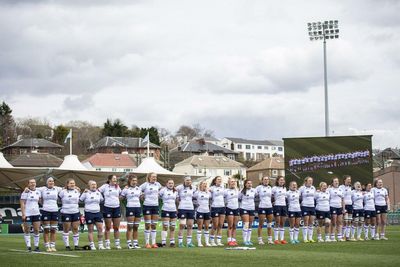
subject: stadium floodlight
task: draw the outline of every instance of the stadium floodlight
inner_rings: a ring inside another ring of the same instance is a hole
[[[326,40],[333,39],[339,39],[339,24],[338,20],[328,20],[330,21],[316,22],[311,22],[307,23],[308,33],[309,31],[309,37],[310,41],[314,41],[323,40],[323,44],[324,66],[324,80],[325,102],[325,135],[328,136],[330,135],[329,130],[329,115],[328,96],[327,73],[327,67],[326,44]]]

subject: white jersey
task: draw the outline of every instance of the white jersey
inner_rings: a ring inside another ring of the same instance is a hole
[[[166,187],[165,187],[161,189],[159,193],[160,197],[163,202],[162,209],[164,211],[172,212],[176,212],[177,211],[176,206],[176,200],[178,195],[177,191],[175,191]]]
[[[178,191],[178,196],[179,202],[178,209],[190,210],[194,210],[193,199],[194,190],[193,189],[189,187],[185,187],[184,185],[180,185],[176,187],[177,193]]]
[[[25,216],[35,216],[40,215],[39,204],[39,200],[41,197],[41,193],[38,189],[34,190],[35,191],[30,190],[27,192],[24,191],[21,195],[20,199],[25,201]]]
[[[369,211],[375,211],[375,200],[373,191],[372,190],[370,191],[365,193],[364,196],[364,210]]]
[[[148,206],[158,206],[159,204],[159,198],[158,200],[159,195],[159,191],[161,188],[162,187],[160,183],[156,182],[154,183],[144,182],[140,187],[141,192],[144,194],[144,201],[143,205]]]
[[[328,190],[327,190],[324,192],[320,191],[315,193],[316,209],[316,210],[324,212],[329,212],[330,210],[330,194]]]
[[[196,210],[198,212],[202,213],[206,213],[210,212],[209,201],[210,203],[211,194],[210,192],[204,191],[197,191],[194,193],[194,197],[197,201],[198,206]]]
[[[121,193],[121,196],[124,197],[127,201],[126,207],[132,208],[133,207],[141,207],[140,201],[140,197],[142,193],[139,187],[137,186],[133,187],[124,188]]]
[[[114,208],[120,207],[120,201],[119,197],[121,192],[119,185],[113,186],[114,185],[104,184],[98,190],[103,194],[104,198],[104,205],[105,207]]]
[[[334,188],[336,187],[331,187],[326,190],[329,192],[330,198],[330,207],[337,208],[342,208],[343,195],[343,191],[339,188],[341,187]]]
[[[353,190],[352,195],[353,209],[356,210],[362,210],[363,208],[363,202],[364,198],[363,193],[362,191]]]
[[[256,187],[256,192],[258,196],[260,201],[259,204],[259,208],[272,208],[272,203],[271,199],[272,195],[272,190],[271,186],[268,186],[260,185]]]
[[[239,199],[241,200],[240,204],[240,208],[245,210],[249,210],[251,211],[255,210],[255,202],[256,190],[253,188],[249,189],[247,189],[245,194],[241,191],[239,195]]]
[[[345,205],[350,205],[354,204],[352,202],[352,188],[351,186],[341,185],[338,187],[342,190],[343,194],[343,197]]]
[[[289,190],[286,192],[286,196],[288,203],[288,211],[293,212],[299,212],[301,211],[300,204],[300,192],[296,190],[296,191]]]
[[[272,189],[272,195],[274,198],[274,206],[286,206],[286,193],[287,191],[285,187],[275,186]]]
[[[59,192],[63,189],[60,187],[55,186],[51,188],[45,186],[43,187],[36,188],[41,192],[42,202],[43,203],[42,208],[43,210],[49,212],[58,212],[59,208],[57,203],[58,199]]]
[[[315,202],[315,196],[316,190],[314,186],[306,187],[308,186],[301,186],[299,190],[300,195],[302,200],[301,201],[301,206],[308,207],[314,207],[315,205],[314,200]]]
[[[377,188],[375,187],[370,190],[372,191],[374,195],[375,205],[380,206],[385,206],[387,205],[386,198],[388,196],[388,192],[386,188]]]
[[[239,208],[239,193],[238,189],[225,189],[224,192],[224,198],[226,205],[227,208],[232,209],[234,210]]]
[[[79,201],[80,193],[78,190],[74,189],[70,190],[66,189],[64,189],[60,191],[59,196],[61,200],[62,205],[61,209],[61,213],[68,214],[72,214],[79,213]]]
[[[93,191],[89,190],[89,191],[82,193],[82,195],[80,197],[80,201],[84,202],[84,211],[87,212],[95,213],[100,212],[100,203],[104,201],[104,199],[101,193],[97,190]]]
[[[219,208],[221,207],[225,207],[224,198],[224,193],[225,189],[221,186],[212,186],[210,187],[211,197],[211,207]]]

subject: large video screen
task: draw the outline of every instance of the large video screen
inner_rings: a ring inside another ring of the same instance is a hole
[[[310,176],[314,178],[314,185],[318,186],[320,181],[330,182],[334,176],[339,178],[341,182],[344,175],[352,175],[352,183],[358,181],[364,184],[373,180],[372,159],[372,150],[371,135],[365,136],[314,137],[302,138],[284,138],[285,164],[285,173],[287,182],[294,180],[302,184],[305,177]]]

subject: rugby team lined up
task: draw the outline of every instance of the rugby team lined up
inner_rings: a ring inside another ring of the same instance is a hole
[[[122,249],[120,239],[121,204],[124,203],[127,226],[126,238],[128,249],[140,249],[138,235],[140,222],[144,220],[144,247],[149,249],[167,246],[172,247],[209,247],[224,246],[222,239],[224,223],[227,223],[227,246],[239,246],[236,237],[236,229],[240,219],[242,227],[243,245],[252,246],[252,228],[255,218],[258,218],[257,241],[259,245],[271,244],[283,245],[288,243],[285,238],[285,221],[289,220],[289,244],[299,244],[299,232],[302,227],[302,243],[378,240],[387,240],[385,233],[387,213],[390,208],[388,192],[380,178],[363,186],[358,181],[353,184],[350,175],[344,175],[342,185],[337,177],[333,178],[330,185],[322,181],[317,188],[313,186],[313,177],[305,177],[303,185],[299,186],[296,181],[291,181],[287,187],[284,176],[278,177],[272,187],[270,177],[263,177],[258,186],[254,187],[252,181],[246,179],[243,183],[243,189],[239,190],[237,179],[229,178],[226,188],[218,175],[213,179],[210,186],[204,180],[194,189],[190,176],[185,177],[181,185],[175,186],[173,179],[169,179],[163,187],[158,181],[156,173],[149,173],[144,183],[139,186],[137,176],[128,174],[127,184],[119,186],[119,178],[114,175],[108,176],[107,183],[99,187],[95,181],[89,181],[86,189],[77,188],[74,179],[68,179],[64,188],[56,186],[53,177],[48,178],[44,187],[36,187],[36,179],[30,179],[20,198],[25,243],[28,250],[39,251],[40,227],[44,228],[43,235],[45,251],[51,252],[56,251],[56,237],[60,215],[63,229],[62,237],[66,250],[79,249],[80,202],[84,204],[84,213],[88,230],[89,250],[111,249],[110,236],[114,236],[115,249]],[[157,244],[157,226],[161,209],[161,242]],[[193,225],[197,224],[197,242],[192,241]],[[178,244],[175,243],[175,230],[178,226]],[[94,240],[95,226],[97,230],[97,249]],[[70,245],[70,231],[73,236],[73,249]],[[33,250],[31,244],[31,228],[33,232]],[[316,229],[316,242],[314,238],[314,225]]]

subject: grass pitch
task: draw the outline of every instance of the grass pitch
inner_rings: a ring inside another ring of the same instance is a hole
[[[388,241],[345,242],[304,244],[290,245],[255,245],[256,250],[238,251],[228,251],[224,247],[198,248],[167,248],[130,250],[124,249],[120,250],[96,251],[76,251],[68,252],[64,251],[60,233],[57,237],[57,253],[26,253],[22,235],[0,235],[0,266],[70,266],[74,265],[83,266],[200,266],[274,266],[383,266],[400,266],[400,226],[390,226],[387,231]],[[87,234],[81,234],[80,245],[87,244]],[[122,246],[126,247],[123,232],[121,236]],[[256,235],[253,230],[253,244],[257,241]],[[141,244],[143,244],[143,234],[141,234]],[[43,252],[42,239],[40,245]],[[241,236],[240,230],[237,237]],[[160,234],[156,237],[160,240]]]

